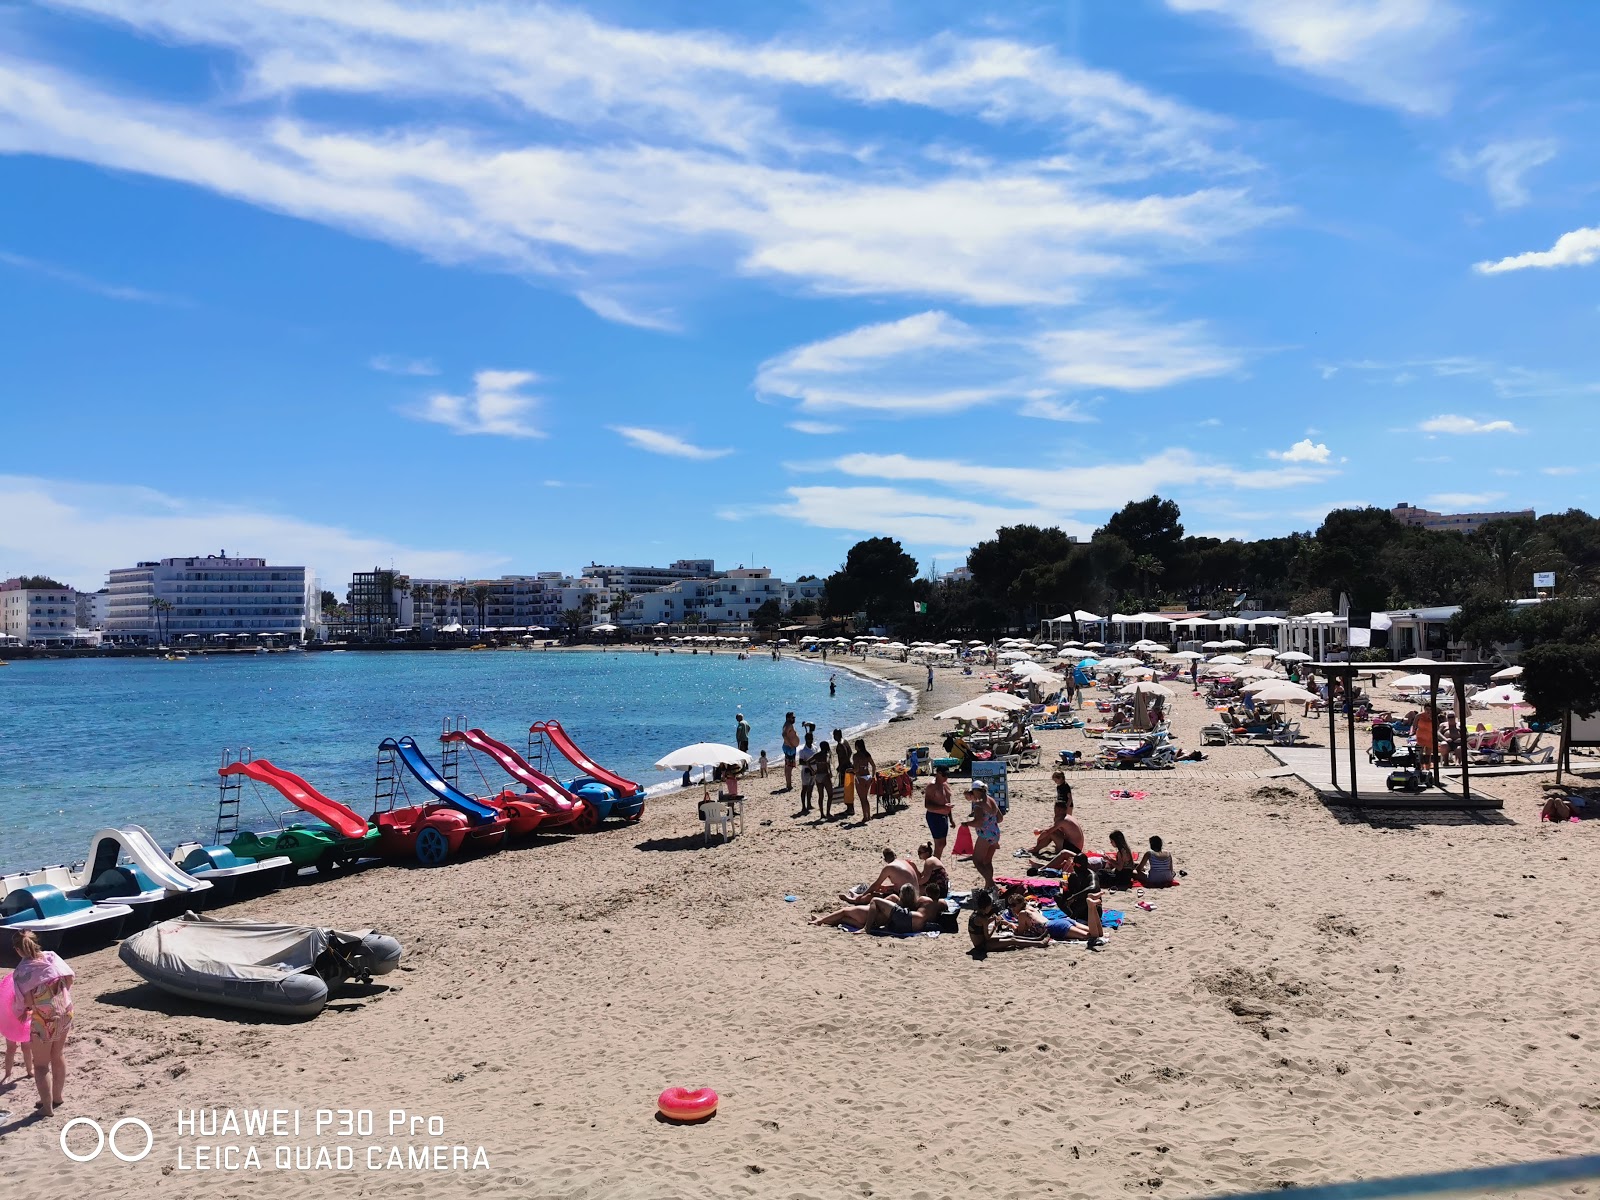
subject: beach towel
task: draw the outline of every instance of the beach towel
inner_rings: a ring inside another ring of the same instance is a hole
[[[1142,800],[1147,798],[1147,792],[1142,790],[1132,791],[1120,788],[1114,788],[1109,791],[1110,798],[1117,799],[1125,799]]]
[[[9,978],[13,991],[9,1008],[14,1018],[21,1019],[24,1013],[23,1000],[24,996],[52,983],[61,983],[57,1004],[61,1009],[71,1009],[71,983],[74,978],[73,969],[53,951],[45,951],[34,958],[22,960]]]
[[[31,1034],[29,1022],[25,1019],[16,1016],[13,1009],[15,990],[11,975],[7,974],[0,982],[0,1036],[11,1042],[24,1043],[28,1041]]]

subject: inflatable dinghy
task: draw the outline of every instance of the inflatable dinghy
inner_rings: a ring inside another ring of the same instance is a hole
[[[396,939],[367,930],[350,932],[324,928],[216,918],[189,913],[153,926],[122,941],[119,958],[146,981],[171,994],[190,1000],[292,1017],[314,1017],[325,1007],[331,990],[352,979],[364,982],[398,967],[402,949]]]

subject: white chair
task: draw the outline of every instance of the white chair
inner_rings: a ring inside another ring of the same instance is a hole
[[[723,841],[729,840],[732,811],[729,805],[720,801],[702,801],[699,806],[699,814],[703,823],[704,844],[708,846],[713,824],[718,825],[720,835]]]

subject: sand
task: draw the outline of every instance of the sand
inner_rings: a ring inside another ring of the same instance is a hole
[[[1120,827],[1137,846],[1162,833],[1189,875],[1147,913],[1118,898],[1133,919],[1097,954],[1077,945],[972,960],[964,935],[893,940],[806,927],[837,891],[874,872],[881,846],[909,850],[926,834],[918,806],[861,828],[794,818],[795,800],[753,780],[744,836],[703,849],[691,793],[652,800],[642,825],[540,843],[436,870],[385,868],[279,893],[229,913],[387,930],[405,943],[404,967],[369,995],[339,1001],[312,1023],[286,1025],[186,1007],[141,987],[110,950],[78,958],[77,1027],[68,1104],[51,1120],[13,1123],[32,1101],[25,1089],[0,1091],[0,1168],[8,1197],[93,1191],[105,1197],[372,1195],[567,1197],[857,1197],[1197,1195],[1590,1152],[1600,1131],[1594,890],[1600,822],[1540,827],[1537,780],[1481,781],[1509,800],[1501,819],[1446,813],[1362,820],[1324,805],[1296,781],[1260,777],[1275,765],[1262,749],[1227,746],[1175,771],[1071,775],[1092,845]],[[180,1109],[299,1109],[304,1132],[283,1140],[292,1154],[351,1146],[354,1169],[275,1169],[272,1137],[177,1135]],[[139,1163],[65,1161],[56,1138],[72,1116],[149,1121],[157,1147]],[[979,681],[943,670],[917,716],[872,735],[880,759],[934,739],[931,713],[978,691]],[[999,864],[1049,817],[1049,768],[1014,775]],[[439,1145],[484,1149],[488,1169],[368,1169],[368,1147]],[[684,1128],[655,1120],[655,1096],[668,1084],[712,1085],[723,1099],[711,1123]],[[374,1109],[373,1136],[316,1137],[316,1109]],[[258,1147],[261,1168],[195,1170],[202,1143]],[[1172,713],[1183,745],[1209,715],[1183,692]],[[1045,732],[1045,752],[1087,744],[1078,732]],[[389,1134],[390,1110],[424,1118],[416,1133]],[[921,690],[923,668],[873,665]],[[1115,786],[1147,789],[1144,801],[1110,799]],[[969,863],[950,866],[958,888],[977,880]]]

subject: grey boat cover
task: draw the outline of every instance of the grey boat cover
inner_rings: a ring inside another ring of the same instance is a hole
[[[317,969],[337,984],[348,973],[336,959],[320,960],[333,944],[347,956],[368,957],[361,952],[378,941],[393,946],[393,961],[377,969],[390,970],[399,957],[398,943],[366,930],[351,933],[323,928],[207,917],[190,912],[146,929],[123,941],[118,954],[122,961],[150,983],[187,998],[288,1015],[312,1016],[327,1004],[328,985]]]

